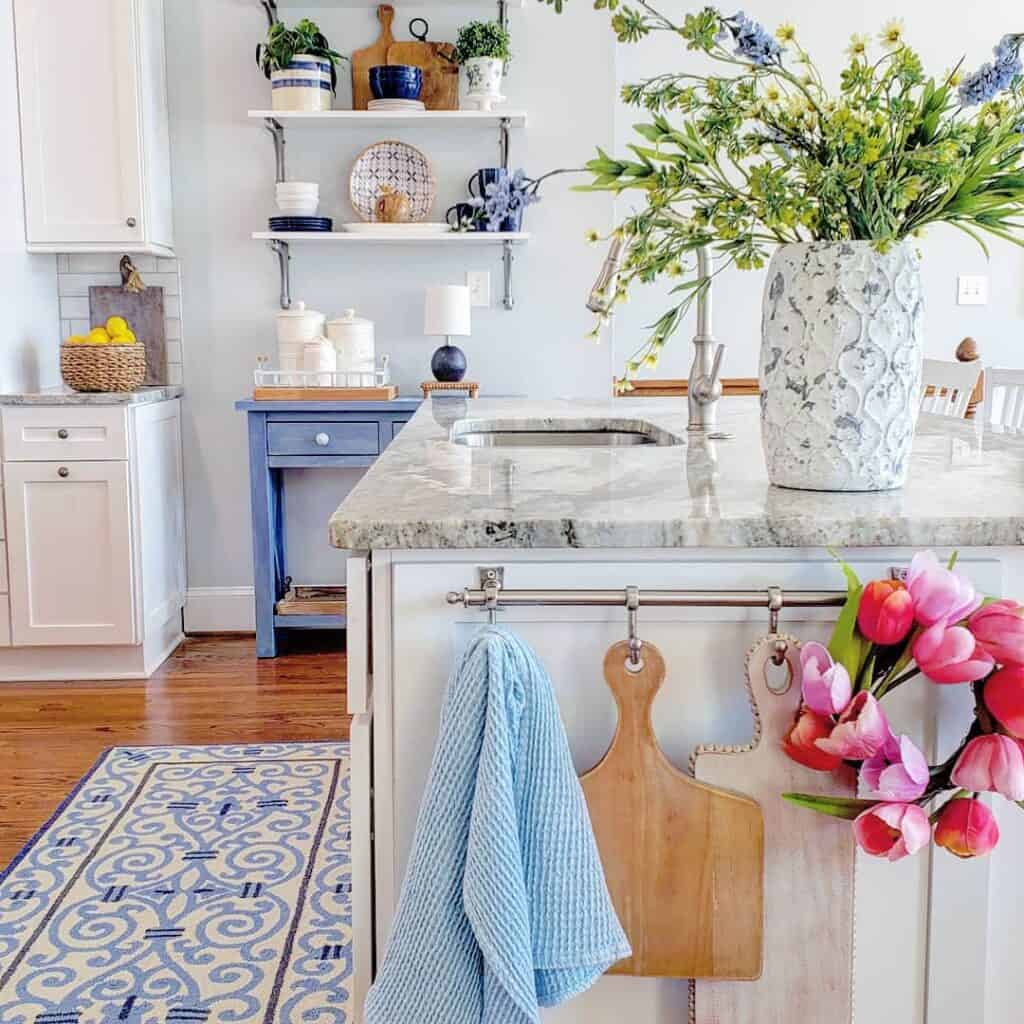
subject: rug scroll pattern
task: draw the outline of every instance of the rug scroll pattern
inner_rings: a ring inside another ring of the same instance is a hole
[[[0,877],[0,1024],[351,1024],[352,936],[348,745],[287,743],[250,746],[115,748],[107,752],[48,824]]]

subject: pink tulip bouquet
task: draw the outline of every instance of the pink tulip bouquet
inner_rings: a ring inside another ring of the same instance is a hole
[[[993,814],[977,796],[989,791],[1024,805],[1024,607],[1011,600],[983,599],[964,575],[954,569],[956,556],[944,567],[932,552],[916,554],[904,581],[878,580],[862,585],[852,569],[844,564],[849,594],[828,646],[810,642],[801,648],[802,702],[795,721],[783,741],[783,748],[791,759],[813,770],[828,772],[853,767],[866,800],[791,793],[784,798],[801,806],[852,821],[856,842],[869,854],[895,861],[921,850],[932,840],[963,859],[985,854],[998,843],[999,831]],[[885,697],[920,675],[938,685],[971,685],[975,701],[974,718],[960,746],[945,762],[932,766],[908,736],[893,733],[882,705]]]

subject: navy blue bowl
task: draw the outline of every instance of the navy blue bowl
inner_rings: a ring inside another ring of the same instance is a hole
[[[400,99],[415,100],[419,98],[422,87],[422,71],[419,67],[403,65],[388,65],[386,66],[374,66],[369,69],[369,79],[371,90],[375,99]]]

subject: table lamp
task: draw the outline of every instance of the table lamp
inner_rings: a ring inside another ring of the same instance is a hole
[[[467,367],[466,357],[463,351],[451,343],[452,336],[471,336],[470,290],[466,285],[439,285],[426,288],[424,320],[424,334],[430,336],[444,336],[447,341],[434,352],[431,362],[431,369],[436,380],[442,382],[460,382],[465,375]]]

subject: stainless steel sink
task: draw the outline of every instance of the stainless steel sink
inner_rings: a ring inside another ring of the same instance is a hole
[[[609,422],[596,427],[590,424],[576,428],[570,422],[554,424],[540,429],[526,424],[519,426],[505,422],[490,423],[477,420],[464,420],[453,425],[450,438],[453,443],[475,448],[519,448],[532,447],[591,448],[648,446],[667,446],[685,444],[684,439],[647,424]]]

